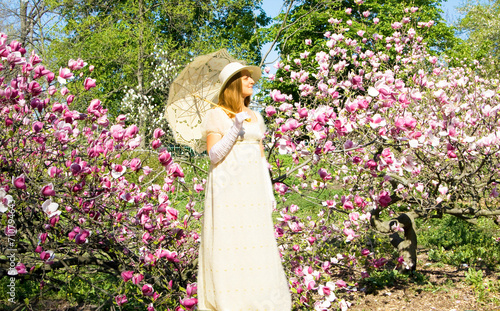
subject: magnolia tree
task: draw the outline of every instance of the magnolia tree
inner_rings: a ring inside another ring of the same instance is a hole
[[[88,102],[86,111],[77,111],[70,108],[89,95],[96,85],[92,75],[93,68],[80,59],[68,61],[68,67],[60,69],[58,73],[51,72],[42,65],[41,60],[34,52],[29,56],[17,41],[7,42],[7,38],[3,33],[0,37],[1,72],[0,109],[3,120],[0,126],[0,209],[4,235],[2,239],[3,257],[0,261],[3,273],[14,279],[38,281],[42,293],[68,282],[60,276],[69,275],[90,284],[99,291],[103,306],[125,305],[129,299],[147,306],[152,311],[157,305],[190,310],[196,303],[196,288],[195,281],[199,219],[201,214],[195,211],[194,195],[202,189],[201,180],[197,185],[198,191],[186,188],[183,170],[162,145],[163,130],[155,129],[153,145],[147,153],[134,151],[142,142],[136,125],[125,126],[125,115],[111,120],[97,98]],[[111,287],[102,288],[94,282],[97,275],[111,276]],[[84,85],[86,96],[72,93]],[[15,291],[11,291],[9,301],[16,302]],[[153,171],[146,163],[161,168]]]
[[[417,239],[415,219],[421,217],[439,217],[449,214],[472,222],[479,217],[491,217],[498,223],[500,214],[498,194],[500,178],[500,90],[498,77],[482,77],[482,62],[476,61],[452,69],[446,57],[431,56],[419,33],[430,29],[434,22],[411,19],[418,7],[405,9],[407,16],[391,24],[394,32],[389,38],[377,34],[366,38],[364,30],[349,33],[351,22],[330,18],[331,30],[325,33],[321,51],[312,54],[307,51],[312,40],[305,39],[303,51],[295,58],[286,58],[276,65],[277,73],[269,76],[275,89],[270,90],[271,104],[264,109],[269,121],[269,135],[266,139],[276,192],[281,198],[279,222],[276,229],[298,306],[327,310],[332,307],[337,295],[358,285],[357,281],[368,276],[373,269],[379,269],[392,260],[374,248],[373,232],[388,235],[391,243],[399,254],[393,263],[402,270],[415,271]],[[295,216],[300,207],[288,199],[293,194],[319,206],[319,215],[305,219]],[[374,50],[380,41],[386,43],[383,50]],[[348,302],[340,300],[338,307],[347,308]],[[339,278],[339,271],[350,271],[344,278]],[[328,195],[340,189],[344,194]],[[281,90],[295,90],[288,94]]]

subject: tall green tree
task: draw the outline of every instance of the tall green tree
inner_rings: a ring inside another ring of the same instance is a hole
[[[458,10],[465,15],[458,23],[458,28],[467,36],[466,45],[472,58],[477,59],[487,58],[483,64],[490,67],[490,72],[498,72],[499,68],[497,64],[492,64],[491,61],[499,62],[500,58],[500,1],[495,1],[491,0],[486,2],[468,1]]]
[[[126,95],[135,102],[131,105],[142,105],[140,109],[133,108],[142,132],[147,134],[152,132],[149,116],[158,118],[162,115],[168,92],[168,85],[179,69],[193,57],[225,47],[233,54],[251,63],[260,61],[261,34],[258,29],[267,25],[269,19],[261,9],[261,1],[211,0],[133,0],[114,1],[94,0],[70,0],[58,1],[52,0],[51,5],[66,19],[61,28],[61,36],[52,42],[51,53],[48,57],[56,62],[56,66],[66,66],[64,59],[69,55],[75,58],[79,57],[96,67],[90,75],[101,85],[86,96],[101,98],[112,116],[128,112],[122,100]]]

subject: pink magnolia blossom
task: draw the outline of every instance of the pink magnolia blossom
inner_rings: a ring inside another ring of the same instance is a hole
[[[198,302],[197,298],[185,298],[187,299],[180,300],[180,304],[189,310],[193,310],[193,309],[198,303]]]
[[[158,157],[159,162],[160,160],[161,165],[165,167],[169,167],[173,162],[171,154],[167,151],[165,149]]]
[[[390,194],[386,191],[384,190],[380,192],[378,201],[379,203],[382,207],[387,207],[391,201],[391,199]]]
[[[168,174],[172,176],[173,177],[178,177],[183,178],[184,176],[183,170],[182,169],[178,163],[174,163],[170,165],[167,170],[168,170]]]
[[[77,60],[71,59],[68,62],[68,67],[73,71],[79,70],[83,68],[86,64],[82,59],[78,58]]]
[[[121,165],[115,164],[113,164],[111,173],[112,177],[116,179],[119,178],[124,175],[126,171],[126,167]]]
[[[203,190],[204,192],[204,189],[202,185],[200,184],[195,184],[194,186],[194,190],[198,193],[202,192]]]
[[[144,286],[143,284],[142,290],[141,288],[143,295],[148,296],[152,296],[154,292],[154,290],[153,286],[149,284],[145,284]]]
[[[402,27],[402,23],[398,22],[395,22],[391,24],[391,27],[394,29],[400,29]]]
[[[7,194],[5,190],[6,189],[0,188],[0,213],[4,213],[8,211],[9,207],[14,203],[14,200],[12,196]]]
[[[22,263],[20,262],[15,266],[15,270],[16,270],[18,274],[26,274],[29,272],[26,270],[26,266]]]
[[[154,140],[153,140],[152,144],[152,148],[155,150],[159,148],[159,146],[160,148],[162,144],[161,140],[157,139],[156,139]]]
[[[83,243],[88,243],[88,238],[91,234],[91,231],[85,230],[80,230],[80,234],[79,232],[75,237],[75,243],[78,245],[85,244]]]
[[[124,138],[132,138],[137,134],[139,130],[137,126],[134,124],[132,125],[130,125],[125,131]]]
[[[275,110],[273,106],[267,106],[265,110],[266,112],[267,117],[271,117],[272,116],[276,113],[276,108]]]
[[[370,124],[369,122],[370,128],[371,126],[374,130],[376,128],[385,126],[387,124],[385,119],[382,118],[379,114],[375,114],[371,119]]]
[[[346,282],[340,279],[336,281],[335,285],[340,288],[343,288],[347,286]]]
[[[54,186],[51,182],[50,184],[43,186],[41,190],[41,194],[44,196],[55,196],[56,194],[55,189],[54,191]]]
[[[123,294],[115,296],[115,300],[118,306],[121,306],[128,302],[128,300],[125,294]]]
[[[133,271],[124,271],[121,273],[122,279],[123,277],[124,282],[126,282],[131,279],[132,279],[133,275]]]
[[[271,98],[276,102],[283,102],[287,100],[287,96],[285,94],[281,94],[281,92],[282,91],[274,89],[276,90],[272,90],[270,94]]]
[[[158,139],[164,135],[165,135],[165,133],[162,129],[158,128],[157,127],[154,131],[153,136],[156,139]]]
[[[300,58],[304,59],[308,57],[310,53],[307,51],[300,53]]]
[[[141,274],[139,273],[132,275],[132,283],[136,285],[138,285],[144,278],[145,277]]]
[[[86,91],[87,89],[87,91],[92,88],[95,87],[96,87],[96,80],[91,78],[89,78],[87,77],[84,82],[84,87]]]
[[[50,250],[48,251],[42,251],[39,256],[41,260],[45,261],[46,262],[52,260],[55,256],[54,252]]]
[[[322,168],[318,170],[318,173],[323,180],[326,181],[331,180],[332,178],[331,174],[327,172],[324,168]]]
[[[141,165],[141,160],[138,158],[133,158],[130,162],[130,166],[131,170],[135,172],[136,171],[140,169]]]
[[[62,84],[66,84],[68,79],[72,79],[74,77],[73,74],[70,69],[61,67],[59,70],[59,75],[57,78],[59,83]]]
[[[178,256],[177,252],[173,251],[171,252],[167,250],[166,253],[165,257],[168,261],[173,262],[179,262]]]
[[[186,293],[189,297],[195,295],[197,292],[197,287],[196,283],[194,284],[188,284],[186,288]]]
[[[347,228],[343,230],[343,233],[347,236],[346,241],[348,242],[353,240],[357,237],[359,237],[359,235],[355,233],[356,232],[352,229],[349,229]]]
[[[110,129],[110,130],[112,137],[118,141],[120,141],[124,139],[125,135],[125,131],[121,125],[113,125]]]
[[[446,187],[446,185],[441,184],[440,186],[439,184],[438,191],[440,194],[445,195],[448,191],[448,187]]]

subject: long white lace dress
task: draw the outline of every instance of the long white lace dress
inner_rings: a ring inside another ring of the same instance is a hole
[[[255,113],[259,122],[244,122],[242,131],[231,151],[222,161],[210,167],[207,183],[204,214],[199,255],[198,278],[198,310],[237,311],[243,310],[260,311],[291,311],[291,298],[287,280],[282,265],[275,237],[272,216],[272,206],[269,188],[271,186],[269,174],[263,167],[259,142],[266,130],[261,114]],[[234,123],[219,107],[208,111],[204,120],[204,135],[211,133],[225,134]]]

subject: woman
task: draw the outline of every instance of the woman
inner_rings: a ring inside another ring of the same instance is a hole
[[[198,284],[198,310],[236,311],[241,310],[264,311],[291,311],[291,297],[274,236],[274,228],[271,215],[274,198],[261,140],[266,128],[260,114],[255,113],[248,108],[254,84],[261,76],[260,68],[252,66],[244,66],[239,63],[230,63],[222,71],[219,76],[222,86],[218,96],[218,104],[238,114],[230,115],[220,108],[211,109],[207,113],[203,123],[209,157],[211,162],[206,191],[204,216],[199,257]]]

